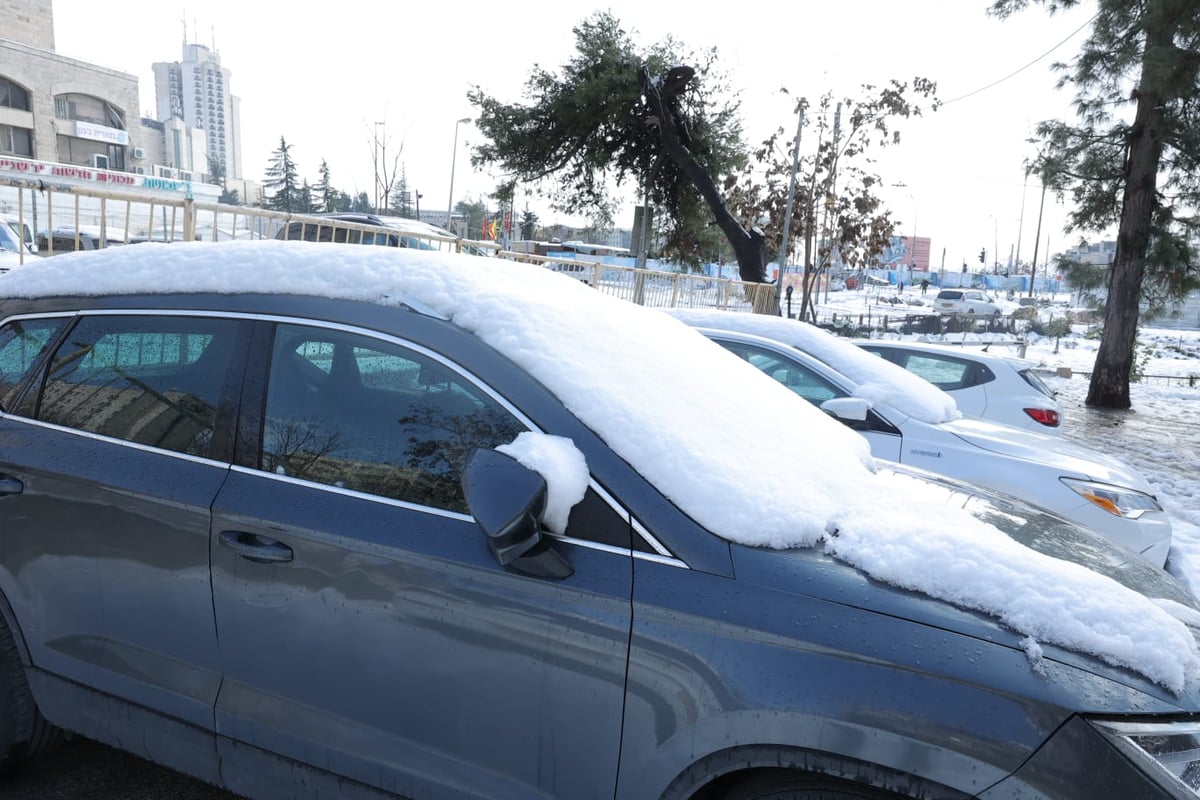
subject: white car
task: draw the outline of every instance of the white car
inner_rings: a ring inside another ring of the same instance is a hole
[[[791,319],[750,313],[670,308],[665,312],[702,331],[705,335],[865,436],[874,457],[923,469],[1020,498],[1102,534],[1161,568],[1165,563],[1171,546],[1171,523],[1145,478],[1121,460],[1057,437],[978,419],[964,418],[951,397],[923,379],[815,326]]]
[[[974,349],[920,342],[880,340],[855,340],[855,344],[927,380],[952,396],[962,414],[1057,436],[1063,431],[1063,410],[1054,393],[1036,373],[1036,363],[1025,359]]]
[[[934,309],[941,314],[996,315],[1004,313],[1006,309],[1003,303],[984,291],[976,289],[967,289],[957,288],[940,290],[933,303]]]

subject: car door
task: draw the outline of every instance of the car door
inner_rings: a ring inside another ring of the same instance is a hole
[[[113,695],[208,732],[211,738],[213,705],[221,679],[209,579],[209,508],[227,474],[232,450],[232,417],[225,399],[239,378],[241,359],[236,345],[243,329],[238,321],[205,317],[135,312],[82,314],[52,352],[37,386],[13,403],[0,420],[3,528],[0,571],[35,667],[50,676]],[[123,729],[125,715],[114,715],[103,727],[110,732]],[[97,712],[56,708],[57,715],[79,713],[90,719]]]
[[[590,495],[572,514],[566,533],[606,531],[610,545],[559,544],[575,571],[563,580],[534,578],[497,565],[466,507],[459,481],[463,461],[474,447],[492,448],[529,429],[531,423],[445,360],[415,344],[336,327],[282,323],[264,330],[262,416],[256,420],[244,412],[239,447],[248,443],[254,461],[236,468],[214,503],[212,577],[224,681],[215,709],[225,781],[232,789],[250,794],[292,779],[296,775],[260,753],[275,754],[329,772],[327,791],[341,797],[341,778],[407,796],[612,798],[616,781],[631,610],[632,574],[628,520]]]

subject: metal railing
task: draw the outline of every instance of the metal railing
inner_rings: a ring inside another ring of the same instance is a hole
[[[587,257],[563,258],[504,250],[497,242],[463,239],[404,226],[404,219],[383,227],[350,220],[199,201],[175,192],[124,191],[85,185],[55,184],[19,176],[0,175],[0,213],[33,228],[40,247],[37,255],[20,254],[20,263],[73,250],[131,245],[141,242],[185,242],[290,238],[384,244],[472,253],[482,257],[535,263],[581,280],[600,292],[651,307],[698,307],[771,313],[777,306],[775,286],[686,273],[634,268]]]

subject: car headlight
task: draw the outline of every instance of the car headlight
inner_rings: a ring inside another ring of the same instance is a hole
[[[1088,720],[1120,750],[1137,763],[1150,775],[1157,775],[1161,782],[1175,782],[1189,789],[1194,794],[1200,797],[1200,721],[1169,721],[1137,722],[1098,720]]]
[[[1147,511],[1161,511],[1162,507],[1153,496],[1136,490],[1092,481],[1062,478],[1062,482],[1078,494],[1102,509],[1116,516],[1131,519],[1137,519]]]

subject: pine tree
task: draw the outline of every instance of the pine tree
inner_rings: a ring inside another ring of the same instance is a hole
[[[391,194],[391,208],[395,215],[406,218],[415,218],[412,199],[414,193],[408,187],[404,166],[401,164],[401,170]]]
[[[314,190],[314,205],[317,210],[323,212],[333,212],[338,210],[338,193],[331,183],[330,170],[325,159],[322,159],[319,169],[320,178]]]
[[[477,125],[488,141],[474,149],[471,162],[475,167],[495,166],[523,182],[553,181],[553,206],[569,213],[588,213],[599,228],[611,227],[614,202],[609,195],[609,186],[633,181],[654,205],[661,222],[665,253],[688,263],[697,263],[693,233],[714,222],[736,250],[743,280],[764,281],[767,255],[761,233],[746,227],[726,207],[718,185],[745,165],[747,158],[734,103],[725,78],[716,69],[715,51],[688,53],[670,39],[643,50],[608,12],[596,12],[574,29],[577,53],[557,75],[535,66],[525,88],[532,105],[508,104],[475,89],[467,97],[479,110]]]
[[[291,156],[291,147],[281,135],[280,146],[272,154],[269,164],[265,172],[264,187],[269,193],[265,206],[271,209],[289,212],[301,212],[301,204],[299,178],[297,168]]]
[[[1036,130],[1043,150],[1030,169],[1059,194],[1071,193],[1076,205],[1067,222],[1071,230],[1102,231],[1117,227],[1117,248],[1109,274],[1103,333],[1086,401],[1091,406],[1120,409],[1130,408],[1129,382],[1134,373],[1137,332],[1142,305],[1155,310],[1167,296],[1183,294],[1198,285],[1195,241],[1200,225],[1193,212],[1200,202],[1200,110],[1193,99],[1200,93],[1200,5],[1194,0],[1101,0],[1083,49],[1072,65],[1058,65],[1062,83],[1075,85],[1078,125],[1055,121],[1041,123]],[[1004,18],[1035,2],[1051,12],[1078,6],[1083,0],[995,0],[990,12]]]

